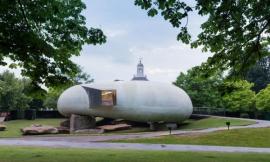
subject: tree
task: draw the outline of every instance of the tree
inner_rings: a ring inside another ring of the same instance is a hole
[[[257,93],[261,90],[265,88],[266,88],[267,85],[270,84],[270,57],[268,56],[269,57],[265,57],[257,62],[254,66],[249,69],[245,76],[246,80],[250,82],[254,83],[254,87],[252,87],[252,91],[253,90]]]
[[[59,87],[50,87],[48,90],[46,97],[44,101],[44,105],[46,108],[50,108],[55,109],[57,108],[57,101],[60,95],[67,87],[68,86],[63,86]]]
[[[86,27],[85,17],[81,14],[82,10],[86,8],[85,4],[80,0],[37,0],[33,1],[11,0],[2,0],[0,3],[0,65],[7,65],[5,58],[8,58],[15,62],[8,65],[10,68],[22,67],[22,75],[30,77],[35,85],[44,84],[49,87],[58,83],[63,83],[67,81],[69,77],[74,77],[77,72],[76,65],[69,59],[73,56],[78,56],[84,44],[100,44],[105,42],[106,38],[100,29]],[[264,1],[242,0],[235,1],[231,0],[221,1],[199,0],[195,0],[195,6],[191,6],[186,3],[179,0],[135,0],[135,5],[139,6],[143,9],[148,11],[148,16],[154,16],[159,13],[175,27],[181,29],[176,39],[186,43],[190,43],[192,39],[189,33],[188,26],[188,17],[191,11],[195,11],[202,16],[208,16],[208,20],[201,25],[202,31],[198,36],[198,39],[191,43],[191,47],[196,48],[202,46],[203,51],[211,51],[214,55],[208,59],[207,71],[223,70],[228,68],[232,69],[234,75],[239,75],[248,69],[252,65],[265,56],[269,55],[270,31],[270,1]]]
[[[190,97],[194,106],[197,107],[223,107],[221,96],[218,90],[218,87],[223,81],[221,74],[216,74],[210,77],[204,77],[204,74],[200,72],[200,67],[195,67],[187,71],[187,75],[181,72],[174,83],[177,86],[185,90]]]
[[[245,80],[239,80],[235,81],[227,81],[223,83],[224,84],[219,87],[223,99],[224,107],[231,111],[236,111],[247,112],[253,110],[255,102],[255,92],[251,90],[253,84]]]
[[[256,96],[256,107],[258,110],[262,110],[269,111],[270,109],[270,84],[268,84],[268,86],[266,88],[261,90]]]
[[[55,86],[49,87],[48,91],[45,97],[44,104],[45,107],[50,108],[56,109],[57,107],[57,103],[58,99],[62,92],[68,88],[69,87],[74,86],[72,85],[85,84],[90,83],[94,81],[95,80],[91,78],[90,75],[82,71],[82,67],[78,66],[77,66],[79,73],[77,73],[77,75],[72,78],[69,78],[70,82],[66,84]]]
[[[81,66],[77,66],[77,73],[74,77],[70,78],[70,79],[72,83],[72,85],[85,84],[93,82],[94,80],[95,79],[91,78],[91,76],[85,72],[83,72],[83,68]]]
[[[14,74],[9,72],[10,71],[6,71],[1,74],[0,75],[0,109],[5,110],[9,110],[22,109],[20,110],[26,109],[29,107],[28,104],[31,100],[31,97],[27,96],[24,92],[24,88],[28,85],[26,85],[27,83],[23,80],[25,79],[20,79],[16,78]]]
[[[249,67],[265,56],[269,55],[270,35],[270,1],[237,0],[239,1],[229,0],[224,1],[202,0],[195,0],[195,6],[190,6],[185,2],[177,0],[135,0],[135,5],[139,6],[143,9],[148,11],[148,16],[154,16],[160,13],[165,19],[171,23],[173,27],[180,28],[180,32],[177,36],[177,40],[180,40],[185,43],[191,43],[191,37],[188,31],[188,16],[190,12],[195,11],[202,16],[208,16],[208,20],[201,25],[202,31],[198,36],[198,39],[192,42],[191,47],[196,48],[202,46],[203,51],[211,51],[214,55],[207,60],[208,65],[206,71],[214,71],[218,69],[224,70],[230,68],[235,76],[242,76]]]
[[[106,38],[100,29],[92,28],[87,28],[85,18],[81,13],[86,7],[84,3],[79,0],[29,0],[25,1],[21,0],[2,0],[0,3],[0,65],[7,65],[5,58],[11,59],[14,62],[8,65],[11,68],[22,67],[22,75],[30,78],[35,86],[42,84],[44,84],[48,87],[58,84],[62,84],[68,81],[69,78],[73,78],[78,72],[78,67],[69,59],[73,56],[78,56],[84,44],[92,44],[94,45],[104,43]]]
[[[45,107],[43,105],[44,103],[43,99],[39,98],[33,98],[31,102],[29,103],[29,107],[30,109],[34,109],[38,110]]]

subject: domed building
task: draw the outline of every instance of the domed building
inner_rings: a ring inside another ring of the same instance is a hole
[[[144,66],[141,61],[141,59],[140,59],[138,64],[137,65],[137,74],[133,76],[132,81],[136,80],[137,81],[148,81],[146,74],[145,76],[144,73]]]

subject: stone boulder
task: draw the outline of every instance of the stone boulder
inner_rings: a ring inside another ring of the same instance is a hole
[[[36,124],[34,125],[30,125],[32,126],[21,129],[21,131],[23,134],[24,135],[34,135],[49,134],[56,134],[58,133],[58,129],[52,126],[42,125]]]
[[[0,131],[4,131],[6,128],[6,126],[2,124],[0,124]]]
[[[56,127],[58,131],[59,134],[69,134],[70,132],[70,128],[61,126],[60,127]]]
[[[102,129],[83,129],[81,130],[77,130],[73,133],[78,134],[100,134],[104,133],[104,130]]]
[[[102,129],[106,132],[109,131],[124,130],[129,129],[133,126],[126,124],[118,124],[114,125],[105,125],[97,127],[100,129]]]

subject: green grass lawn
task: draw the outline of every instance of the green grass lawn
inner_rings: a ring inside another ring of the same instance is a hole
[[[226,118],[208,117],[210,118],[205,118],[197,120],[191,119],[189,119],[183,122],[178,129],[179,130],[194,130],[210,128],[219,127],[226,127],[226,125],[225,123],[230,120],[231,126],[242,126],[247,125],[254,124],[257,122],[247,120],[239,119]],[[107,132],[111,134],[120,133],[128,133],[147,132],[151,132],[150,128],[148,127],[134,127],[131,129],[127,130],[123,130],[111,132]],[[164,123],[163,125],[158,126],[158,130],[168,130]]]
[[[228,120],[231,124],[231,126],[240,126],[254,124],[257,122],[247,120],[231,118],[226,118],[208,117],[210,118],[206,118],[198,120],[190,119],[186,121],[181,125],[179,129],[185,130],[198,129],[212,128],[217,127],[226,127],[226,124],[225,124]]]
[[[3,137],[18,137],[22,136],[20,129],[31,125],[34,124],[50,125],[53,126],[59,126],[60,122],[66,119],[38,119],[34,120],[14,120],[3,123],[7,126],[7,129],[4,131],[0,131],[0,138]]]
[[[182,124],[179,128],[179,130],[183,130],[200,129],[216,127],[221,127],[225,126],[225,121],[230,121],[232,126],[233,125],[246,125],[253,124],[256,122],[238,119],[228,119],[211,117],[210,118],[206,118],[198,120],[189,119]],[[0,138],[3,137],[20,137],[21,135],[20,129],[29,126],[33,124],[39,124],[55,126],[59,126],[59,123],[66,119],[38,119],[34,120],[14,120],[6,122],[5,121],[5,125],[7,125],[7,130],[5,131],[1,131],[0,134]],[[146,132],[150,132],[151,130],[147,127],[134,127],[131,129],[105,133],[104,135],[115,134],[129,133]],[[166,130],[168,129],[164,126],[166,125],[161,125],[159,130]]]
[[[119,142],[140,143],[150,143],[171,144],[184,144],[205,145],[210,145],[231,146],[237,146],[258,147],[270,147],[270,128],[255,128],[251,129],[240,129],[220,131],[205,134],[189,135],[175,135],[163,136],[154,138],[134,139],[113,141],[115,142]]]
[[[270,162],[270,154],[243,153],[229,153],[207,152],[186,152],[164,151],[149,151],[127,150],[115,150],[93,149],[82,149],[60,148],[49,148],[27,147],[4,147],[0,146],[0,161],[3,162],[63,162],[61,161],[68,162],[108,162],[127,162],[125,161],[134,162],[174,162],[178,161],[185,162]]]

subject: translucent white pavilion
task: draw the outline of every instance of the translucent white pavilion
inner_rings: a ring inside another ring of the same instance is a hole
[[[188,118],[192,114],[193,109],[191,101],[188,95],[181,89],[171,84],[153,82],[149,81],[127,81],[129,82],[117,81],[119,82],[97,83],[73,86],[62,93],[58,101],[58,109],[60,113],[66,116],[70,116],[72,114],[85,115],[111,118],[145,122],[156,122],[160,121],[169,122],[174,122],[178,123]]]
[[[60,113],[66,116],[70,116],[72,114],[83,115],[87,115],[95,117],[101,117],[117,119],[123,119],[142,122],[156,122],[179,123],[188,118],[189,118],[192,113],[193,109],[192,103],[188,95],[181,89],[172,84],[147,81],[133,79],[132,81],[123,81],[100,83],[93,83],[73,86],[64,91],[59,98],[57,106]]]

